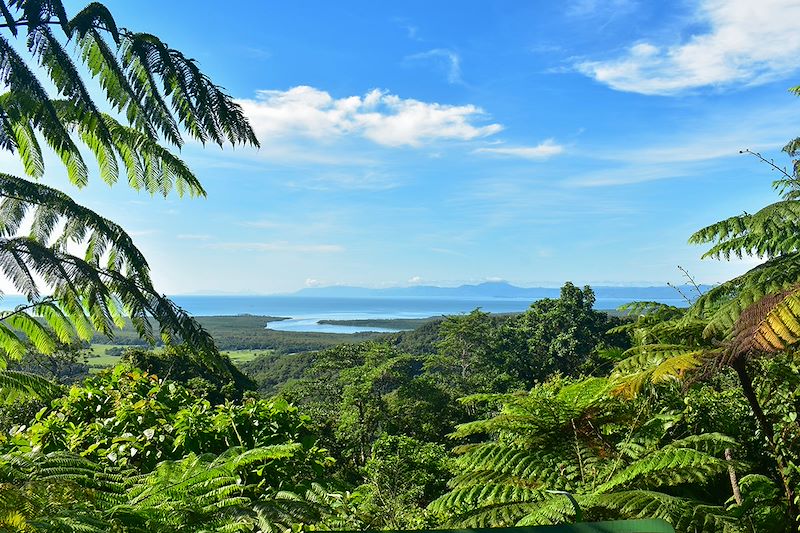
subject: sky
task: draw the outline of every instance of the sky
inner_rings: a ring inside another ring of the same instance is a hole
[[[759,150],[782,166],[791,163],[779,148],[800,133],[800,102],[787,88],[800,84],[800,0],[636,2],[632,0],[328,2],[107,0],[119,26],[152,33],[197,60],[203,70],[240,102],[261,142],[261,149],[185,145],[180,153],[207,189],[207,199],[158,198],[95,181],[79,191],[54,172],[49,181],[127,229],[149,260],[158,289],[170,294],[269,294],[327,285],[389,286],[421,284],[452,285],[502,279],[525,287],[564,283],[659,285],[684,281],[679,264],[699,282],[718,283],[757,265],[757,257],[731,262],[699,259],[705,248],[686,243],[693,231],[730,215],[754,211],[778,198],[770,183],[778,175],[741,149]],[[71,14],[82,4],[66,1]]]

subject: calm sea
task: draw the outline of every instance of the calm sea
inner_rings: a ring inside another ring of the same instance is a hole
[[[317,320],[328,319],[420,318],[452,314],[467,313],[478,307],[487,312],[499,313],[522,312],[533,302],[529,299],[438,299],[416,298],[346,298],[324,297],[260,296],[174,296],[173,300],[180,306],[195,316],[211,316],[249,314],[291,318],[291,320],[271,322],[268,327],[275,330],[350,333],[362,331],[397,331],[389,329],[318,324]],[[599,298],[594,306],[598,309],[614,309],[631,300],[623,298]],[[7,295],[0,303],[0,307],[10,309],[25,302],[22,297]],[[661,302],[675,305],[684,305],[680,299],[665,299]]]

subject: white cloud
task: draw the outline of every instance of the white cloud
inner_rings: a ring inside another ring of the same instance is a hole
[[[414,276],[410,278],[409,277],[408,282],[410,284],[418,284],[423,282],[423,278],[419,276]]]
[[[305,280],[305,286],[310,288],[315,287],[317,287],[321,286],[321,282],[318,280],[310,278],[309,278]]]
[[[437,48],[428,51],[406,56],[405,61],[410,61],[415,62],[420,61],[424,61],[428,62],[432,61],[444,67],[447,77],[448,82],[452,84],[458,84],[463,83],[461,75],[461,57],[455,52],[449,49]]]
[[[474,123],[486,115],[480,107],[472,105],[448,105],[401,98],[378,89],[373,90],[362,96],[352,96],[336,99],[326,92],[309,86],[297,86],[286,91],[272,90],[259,90],[255,99],[239,100],[254,129],[261,140],[266,141],[271,138],[297,135],[322,140],[328,140],[348,135],[360,136],[385,146],[419,146],[426,142],[441,140],[469,140],[489,136],[500,131],[502,126],[495,123],[482,125]]]
[[[642,42],[632,45],[624,55],[607,61],[584,61],[575,65],[579,71],[616,90],[649,94],[668,95],[695,88],[735,84],[753,85],[788,77],[800,67],[800,34],[797,30],[797,22],[800,18],[800,3],[795,0],[702,0],[692,23],[705,25],[708,29],[705,33],[696,33],[681,43],[664,45]]]
[[[546,159],[564,152],[564,147],[558,144],[552,139],[548,139],[535,146],[504,146],[485,148],[481,148],[474,151],[477,153],[484,153],[524,158],[526,159],[541,160]]]
[[[233,250],[264,252],[288,252],[311,253],[338,253],[346,251],[343,246],[335,244],[298,244],[281,241],[279,242],[237,242],[217,243],[208,246],[211,248]]]

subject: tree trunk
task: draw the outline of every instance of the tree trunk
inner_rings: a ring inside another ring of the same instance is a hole
[[[724,451],[724,455],[727,462],[728,460],[728,470],[732,491],[733,496],[737,504],[740,505],[742,504],[742,499],[740,489],[736,472],[732,463],[733,461],[732,452],[730,448],[726,448]]]
[[[787,502],[787,511],[789,522],[788,531],[797,531],[800,526],[800,511],[795,500],[795,491],[787,475],[786,464],[782,455],[776,445],[774,430],[762,408],[755,392],[752,379],[747,371],[745,358],[740,357],[731,365],[737,374],[744,394],[757,421],[760,428],[764,434],[775,459],[778,473],[782,482]]]

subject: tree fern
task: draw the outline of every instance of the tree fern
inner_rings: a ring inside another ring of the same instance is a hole
[[[183,133],[201,142],[259,144],[237,103],[199,69],[196,63],[154,36],[120,27],[106,7],[94,1],[70,18],[60,0],[1,0],[0,11],[7,31],[0,38],[0,83],[9,91],[0,95],[0,148],[17,154],[29,179],[37,180],[47,176],[42,144],[49,146],[60,159],[72,184],[85,186],[91,173],[79,146],[84,144],[98,165],[100,178],[112,185],[124,175],[132,188],[155,194],[205,195],[205,190],[185,163],[167,148],[183,145]],[[28,305],[0,314],[0,359],[19,358],[28,342],[46,354],[58,344],[91,337],[95,330],[109,335],[127,314],[140,335],[151,341],[187,342],[213,358],[215,351],[211,338],[190,317],[154,289],[145,259],[121,227],[74,202],[68,195],[32,181],[5,173],[0,178],[0,271],[28,300]],[[81,72],[97,79],[114,116],[103,112],[86,87]],[[29,236],[20,235],[23,222],[32,222]],[[152,331],[151,316],[161,324],[158,332]],[[66,45],[72,41],[77,46],[72,51]],[[37,64],[36,74],[27,64]]]
[[[573,384],[551,383],[537,386],[527,395],[507,395],[499,400],[501,412],[478,423],[469,423],[459,428],[453,435],[475,437],[482,432],[490,440],[461,448],[462,454],[456,461],[457,476],[450,481],[450,491],[430,504],[432,510],[452,517],[452,524],[467,527],[489,527],[556,523],[572,520],[575,511],[568,499],[547,491],[569,491],[592,518],[662,517],[674,524],[688,524],[700,531],[716,531],[719,525],[736,523],[722,506],[657,492],[661,487],[702,486],[727,473],[730,462],[724,458],[724,448],[736,446],[732,439],[720,434],[689,435],[681,439],[664,439],[665,424],[657,418],[634,420],[624,439],[613,435],[617,423],[631,424],[630,402],[607,396],[612,383],[605,380],[590,380]]]

